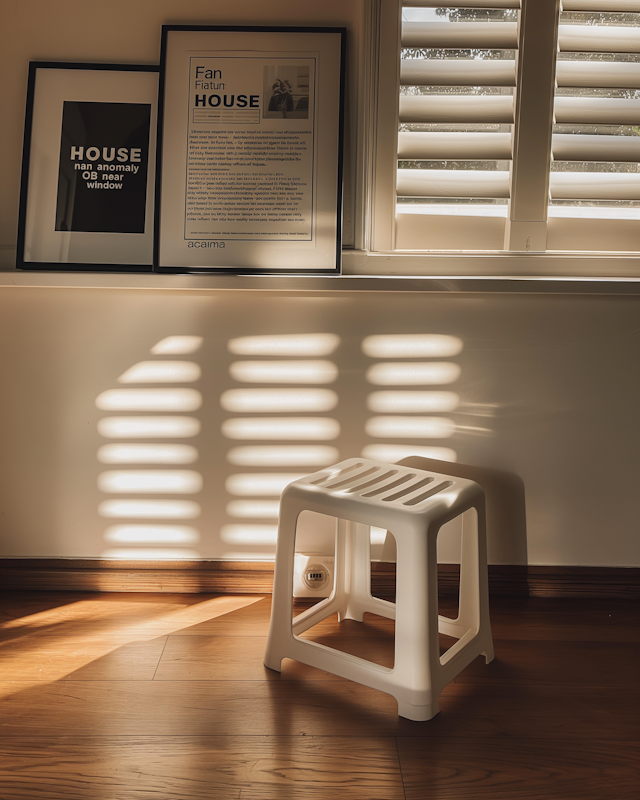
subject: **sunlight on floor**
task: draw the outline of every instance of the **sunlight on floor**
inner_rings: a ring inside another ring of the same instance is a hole
[[[226,595],[210,596],[169,595],[163,596],[103,594],[59,605],[0,622],[0,699],[24,690],[25,683],[36,682],[41,685],[67,679],[82,680],[91,664],[104,659],[102,668],[108,675],[110,656],[117,657],[113,667],[122,667],[122,658],[128,659],[129,650],[152,668],[160,657],[166,636],[183,632],[188,636],[189,629],[252,605],[264,599],[264,595]],[[54,602],[43,594],[41,603]],[[55,632],[64,624],[65,635]]]

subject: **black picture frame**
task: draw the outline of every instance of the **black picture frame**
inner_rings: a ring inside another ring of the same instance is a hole
[[[26,270],[151,272],[153,268],[153,239],[159,66],[152,65],[109,64],[30,61],[29,67],[19,211],[16,268]]]
[[[346,32],[345,28],[188,25],[165,25],[162,30],[157,150],[154,269],[158,272],[233,274],[340,274],[341,267],[342,195]],[[279,135],[290,147],[291,159],[267,158]],[[231,165],[224,175],[223,162]]]

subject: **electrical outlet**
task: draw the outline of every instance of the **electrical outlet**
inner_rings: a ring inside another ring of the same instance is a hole
[[[296,553],[294,564],[293,597],[321,598],[328,597],[333,589],[334,557],[320,554]]]

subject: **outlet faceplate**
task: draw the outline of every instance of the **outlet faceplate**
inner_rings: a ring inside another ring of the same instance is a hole
[[[296,553],[294,564],[293,597],[323,598],[329,596],[333,588],[334,562],[334,555]]]

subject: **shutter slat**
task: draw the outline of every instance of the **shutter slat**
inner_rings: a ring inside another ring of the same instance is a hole
[[[556,161],[598,161],[621,162],[640,162],[640,136],[584,135],[580,134],[553,134],[552,139],[552,148],[553,156]]]
[[[509,172],[470,170],[421,170],[399,169],[397,173],[397,195],[407,197],[456,198],[509,198]]]
[[[512,96],[498,95],[489,95],[485,96],[471,95],[443,96],[439,95],[427,95],[423,96],[400,96],[400,123],[513,123],[514,117],[514,102]]]
[[[457,59],[437,59],[429,60],[414,59],[401,61],[400,85],[431,86],[459,85],[476,86],[515,86],[516,78],[516,72],[515,61],[503,60]]]
[[[598,12],[619,13],[640,12],[640,0],[563,0],[562,5],[562,10],[567,11]]]
[[[601,52],[624,53],[640,53],[640,27],[631,27],[596,25],[558,25],[558,42],[560,52]]]
[[[511,133],[421,132],[400,132],[398,139],[398,158],[406,160],[479,159],[511,159]]]
[[[520,8],[520,0],[464,0],[463,8],[504,9],[516,9]],[[454,4],[449,0],[403,0],[402,7],[423,8],[451,8]]]
[[[640,124],[640,100],[633,100],[586,97],[566,97],[556,96],[554,106],[555,119],[558,124],[585,124],[634,125]]]
[[[550,193],[553,200],[640,200],[640,173],[592,173],[550,172]]]
[[[469,49],[517,49],[517,23],[506,22],[456,23],[440,23],[404,22],[402,26],[402,47],[408,48]]]
[[[556,73],[558,87],[618,88],[640,88],[640,63],[599,62],[589,61],[558,61]]]

